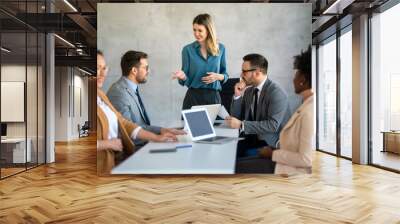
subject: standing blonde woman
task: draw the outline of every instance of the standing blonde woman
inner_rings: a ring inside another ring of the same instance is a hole
[[[227,81],[228,75],[226,70],[225,49],[224,45],[217,42],[216,31],[211,16],[208,14],[200,14],[193,19],[193,33],[196,41],[185,46],[182,51],[182,70],[174,72],[172,78],[177,79],[180,85],[188,87],[183,103],[183,109],[188,109],[195,105],[217,104],[221,104],[221,98],[219,92],[222,88],[221,85]]]

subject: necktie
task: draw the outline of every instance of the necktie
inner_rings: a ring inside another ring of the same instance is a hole
[[[147,114],[143,103],[139,93],[139,89],[137,88],[136,94],[138,98],[139,103],[144,116],[144,120],[147,125],[150,125],[150,121]]]
[[[253,110],[253,119],[255,122],[256,118],[257,112],[258,96],[258,93],[259,89],[257,88],[255,88],[254,91],[254,95]]]

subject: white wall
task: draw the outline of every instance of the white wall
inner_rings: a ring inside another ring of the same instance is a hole
[[[25,78],[26,72],[26,68],[24,64],[24,66],[16,64],[14,65],[2,65],[1,68],[1,80],[4,81],[15,81],[26,82]],[[25,122],[10,122],[12,123],[7,123],[7,136],[10,137],[25,137]],[[28,67],[27,69],[31,71],[32,67]],[[1,108],[1,110],[7,110],[7,108]]]
[[[78,138],[78,124],[83,125],[88,119],[88,78],[81,75],[84,74],[75,68],[67,67],[56,67],[55,87],[55,122],[56,126],[55,141],[69,141]],[[80,105],[82,111],[80,114]]]
[[[78,124],[83,125],[85,121],[88,121],[88,79],[87,77],[83,77],[79,75],[74,75],[74,97],[73,95],[74,103],[74,107],[72,110],[72,118],[71,123],[72,129],[72,133],[71,133],[74,138],[78,137],[78,130],[77,128]],[[76,69],[75,72],[77,71]]]
[[[68,132],[69,132],[67,123],[69,115],[68,112],[69,102],[68,104],[69,97],[69,93],[68,88],[69,84],[68,67],[56,67],[55,70],[55,141],[68,141]]]
[[[31,78],[30,74],[36,74],[36,67],[30,66],[25,67],[25,65],[9,64],[10,65],[1,65],[1,80],[11,82],[23,82],[27,83],[25,79],[27,70],[28,76],[29,85],[27,88],[27,106],[29,107],[27,115],[28,125],[28,129],[32,128],[35,132],[36,136],[36,122],[37,118],[36,109],[37,105],[36,98],[36,81]],[[7,133],[8,137],[25,137],[25,122],[7,122]],[[11,108],[1,108],[1,110],[8,110]],[[31,131],[28,130],[28,138]]]
[[[249,53],[259,53],[265,56],[269,62],[269,75],[271,79],[279,83],[287,92],[291,98],[291,104],[293,108],[298,105],[299,99],[294,94],[292,81],[293,77],[293,56],[299,54],[302,49],[306,49],[311,43],[311,4],[273,4],[251,3],[240,4],[236,3],[189,4],[163,3],[123,4],[101,3],[98,7],[98,48],[104,51],[106,59],[111,69],[104,85],[104,90],[108,90],[109,86],[121,76],[120,63],[121,56],[128,50],[138,50],[148,53],[151,72],[148,82],[142,88],[142,94],[149,114],[154,124],[164,125],[166,120],[179,119],[184,95],[187,89],[179,85],[176,80],[171,80],[171,72],[181,68],[181,51],[183,46],[194,41],[192,30],[192,22],[194,17],[201,13],[209,13],[214,19],[219,41],[225,45],[228,70],[230,77],[239,77],[241,71],[242,57]]]
[[[7,122],[7,137],[12,138],[25,138],[25,134],[31,141],[31,147],[33,162],[36,162],[37,154],[38,153],[39,164],[44,162],[44,144],[45,146],[44,137],[45,132],[44,129],[44,92],[42,68],[28,65],[28,66],[17,64],[3,64],[1,67],[1,80],[3,81],[16,82],[14,81],[23,82],[26,84],[26,108],[25,106],[21,109],[26,110],[27,120],[23,122]],[[11,108],[1,108],[1,110],[11,110]],[[7,111],[7,113],[12,113],[12,111]],[[8,96],[2,96],[3,98]]]

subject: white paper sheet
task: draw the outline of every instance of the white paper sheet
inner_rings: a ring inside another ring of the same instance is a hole
[[[229,114],[223,105],[221,105],[220,112],[219,110],[218,116],[224,119],[229,116],[231,116]]]

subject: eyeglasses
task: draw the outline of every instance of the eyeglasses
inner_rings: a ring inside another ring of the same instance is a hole
[[[149,65],[148,65],[144,67],[146,70],[147,71],[149,71]]]
[[[254,71],[258,69],[256,68],[252,68],[254,69],[243,70],[242,68],[242,74],[245,74],[243,73]]]
[[[146,71],[149,71],[149,65],[145,66],[134,66],[138,69],[139,69],[143,67]]]

